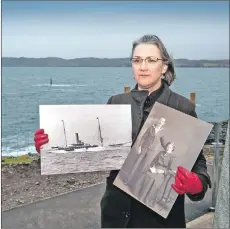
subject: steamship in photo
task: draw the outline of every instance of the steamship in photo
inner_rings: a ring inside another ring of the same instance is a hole
[[[100,123],[99,119],[97,116],[98,128],[98,135],[99,137],[98,144],[94,144],[92,145],[88,143],[86,143],[80,140],[79,135],[79,133],[75,133],[76,139],[76,143],[75,143],[68,145],[67,143],[66,130],[64,120],[61,120],[63,124],[63,132],[65,139],[65,146],[51,146],[51,150],[48,151],[53,153],[56,152],[74,152],[85,152],[89,151],[90,152],[94,151],[113,150],[125,147],[131,147],[131,142],[119,143],[110,144],[106,146],[103,144],[103,140]]]

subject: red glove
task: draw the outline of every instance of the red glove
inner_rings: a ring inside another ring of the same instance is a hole
[[[198,175],[193,172],[191,172],[184,168],[180,166],[178,166],[177,172],[175,178],[175,182],[176,183],[172,184],[172,188],[179,194],[183,194],[185,193],[192,194],[196,194],[202,192],[203,188],[202,182],[201,181],[198,176]]]
[[[40,150],[41,146],[45,144],[49,141],[48,134],[46,134],[44,133],[44,129],[38,129],[34,134],[34,142],[35,142],[34,144],[37,152],[40,153]]]

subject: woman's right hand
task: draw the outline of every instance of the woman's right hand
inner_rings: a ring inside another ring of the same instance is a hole
[[[40,153],[41,146],[47,143],[48,143],[49,139],[48,136],[49,135],[45,133],[44,130],[45,129],[38,129],[34,134],[34,145],[36,149],[37,152]]]

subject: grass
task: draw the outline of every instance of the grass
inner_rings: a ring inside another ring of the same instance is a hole
[[[21,155],[23,156],[13,157],[6,157],[3,159],[2,160],[2,164],[14,164],[27,163],[31,163],[33,160],[30,156],[26,155]]]
[[[203,149],[205,152],[206,153],[210,155],[214,155],[214,147],[209,145],[204,145]],[[220,151],[219,151],[221,155],[222,155],[224,151],[225,145],[223,145],[220,147]]]

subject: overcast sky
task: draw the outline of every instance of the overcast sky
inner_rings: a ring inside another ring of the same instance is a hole
[[[229,59],[229,1],[182,1],[174,2],[168,1],[124,2],[120,1],[116,2],[103,1],[99,2],[59,1],[26,1],[22,2],[18,1],[2,1],[2,53],[4,57],[60,57],[69,59],[80,57],[129,57],[131,50],[131,45],[133,40],[145,34],[154,34],[159,36],[163,41],[171,54],[176,58],[203,59]]]

